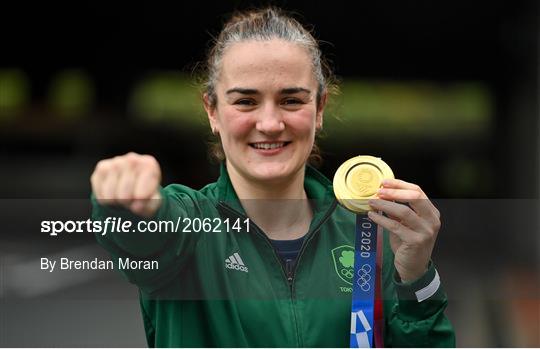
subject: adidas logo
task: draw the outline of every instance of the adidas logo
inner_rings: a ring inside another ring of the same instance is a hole
[[[245,265],[239,254],[235,252],[234,254],[225,259],[225,267],[229,269],[242,271],[247,273],[248,269]]]

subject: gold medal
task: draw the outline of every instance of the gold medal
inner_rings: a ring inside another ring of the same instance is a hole
[[[333,181],[334,192],[337,199],[343,206],[352,211],[358,213],[362,213],[372,210],[368,204],[368,200],[376,197],[378,189],[382,186],[383,179],[394,179],[393,173],[389,166],[379,158],[371,156],[358,156],[348,160],[341,165],[336,172]]]

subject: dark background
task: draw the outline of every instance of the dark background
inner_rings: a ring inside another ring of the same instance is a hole
[[[302,22],[312,24],[317,38],[324,41],[322,48],[342,80],[395,81],[402,83],[428,81],[439,86],[472,81],[483,85],[494,102],[489,124],[479,136],[459,132],[441,137],[394,137],[383,132],[340,144],[332,142],[340,135],[327,134],[321,142],[325,161],[321,169],[330,179],[341,162],[360,153],[380,156],[391,165],[398,177],[419,184],[430,197],[440,200],[440,207],[449,207],[435,254],[450,300],[449,314],[456,327],[459,346],[539,346],[538,296],[515,297],[505,288],[518,282],[526,289],[538,287],[538,203],[540,179],[539,168],[539,48],[538,1],[457,1],[371,2],[307,2],[277,1],[272,3],[296,12]],[[154,154],[163,167],[164,184],[178,182],[197,188],[216,179],[217,167],[207,160],[206,147],[207,133],[193,132],[188,127],[138,123],[127,103],[134,85],[151,72],[189,72],[204,56],[211,35],[216,35],[229,12],[255,4],[243,1],[211,2],[190,2],[127,4],[108,3],[34,4],[1,4],[0,72],[14,70],[25,75],[27,99],[15,109],[0,112],[0,185],[0,197],[6,202],[16,199],[85,199],[90,195],[89,178],[97,160],[131,151]],[[121,318],[122,311],[102,302],[89,308],[100,309],[124,328],[104,337],[90,336],[78,342],[76,331],[88,331],[88,327],[72,327],[73,337],[55,336],[34,313],[37,305],[48,307],[33,296],[21,296],[25,301],[12,302],[4,297],[3,306],[19,314],[19,322],[8,321],[4,311],[0,345],[79,346],[144,345],[135,302],[129,306],[130,318]],[[77,118],[60,118],[50,104],[51,82],[65,69],[83,70],[93,83],[93,101]],[[3,228],[0,232],[5,265],[33,260],[41,255],[40,249],[29,251],[26,241]],[[55,249],[94,245],[89,239],[67,237],[60,242],[43,239],[43,250],[53,254]],[[452,185],[453,170],[462,174],[464,162],[469,168],[466,184],[459,189]],[[38,323],[29,336],[15,336],[27,320],[25,313]],[[473,207],[479,203],[485,203],[477,217],[455,207]],[[500,335],[505,325],[501,318],[512,318],[510,334]],[[98,278],[83,286],[104,289],[104,281]],[[120,289],[129,286],[114,278],[106,283]],[[69,311],[56,316],[56,321],[68,321]],[[486,294],[493,287],[502,291],[493,297]],[[532,317],[518,309],[532,309]],[[503,256],[497,252],[506,247],[510,247]]]

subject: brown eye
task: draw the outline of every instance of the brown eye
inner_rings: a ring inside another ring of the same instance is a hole
[[[284,100],[283,100],[282,104],[287,105],[294,105],[303,104],[303,101],[300,100],[296,98],[288,98]]]
[[[234,102],[235,105],[250,106],[255,105],[255,101],[254,101],[250,99],[241,99]]]

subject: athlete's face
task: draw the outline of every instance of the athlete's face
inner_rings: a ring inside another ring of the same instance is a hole
[[[207,99],[205,105],[212,128],[219,133],[227,160],[227,166],[247,180],[262,181],[287,180],[303,169],[313,146],[316,129],[321,127],[324,103],[317,107],[317,90],[318,84],[314,76],[310,56],[304,47],[282,40],[276,39],[268,41],[252,41],[237,43],[230,46],[223,56],[221,68],[216,88],[217,103],[215,108],[210,108]],[[326,100],[324,95],[321,100]]]

